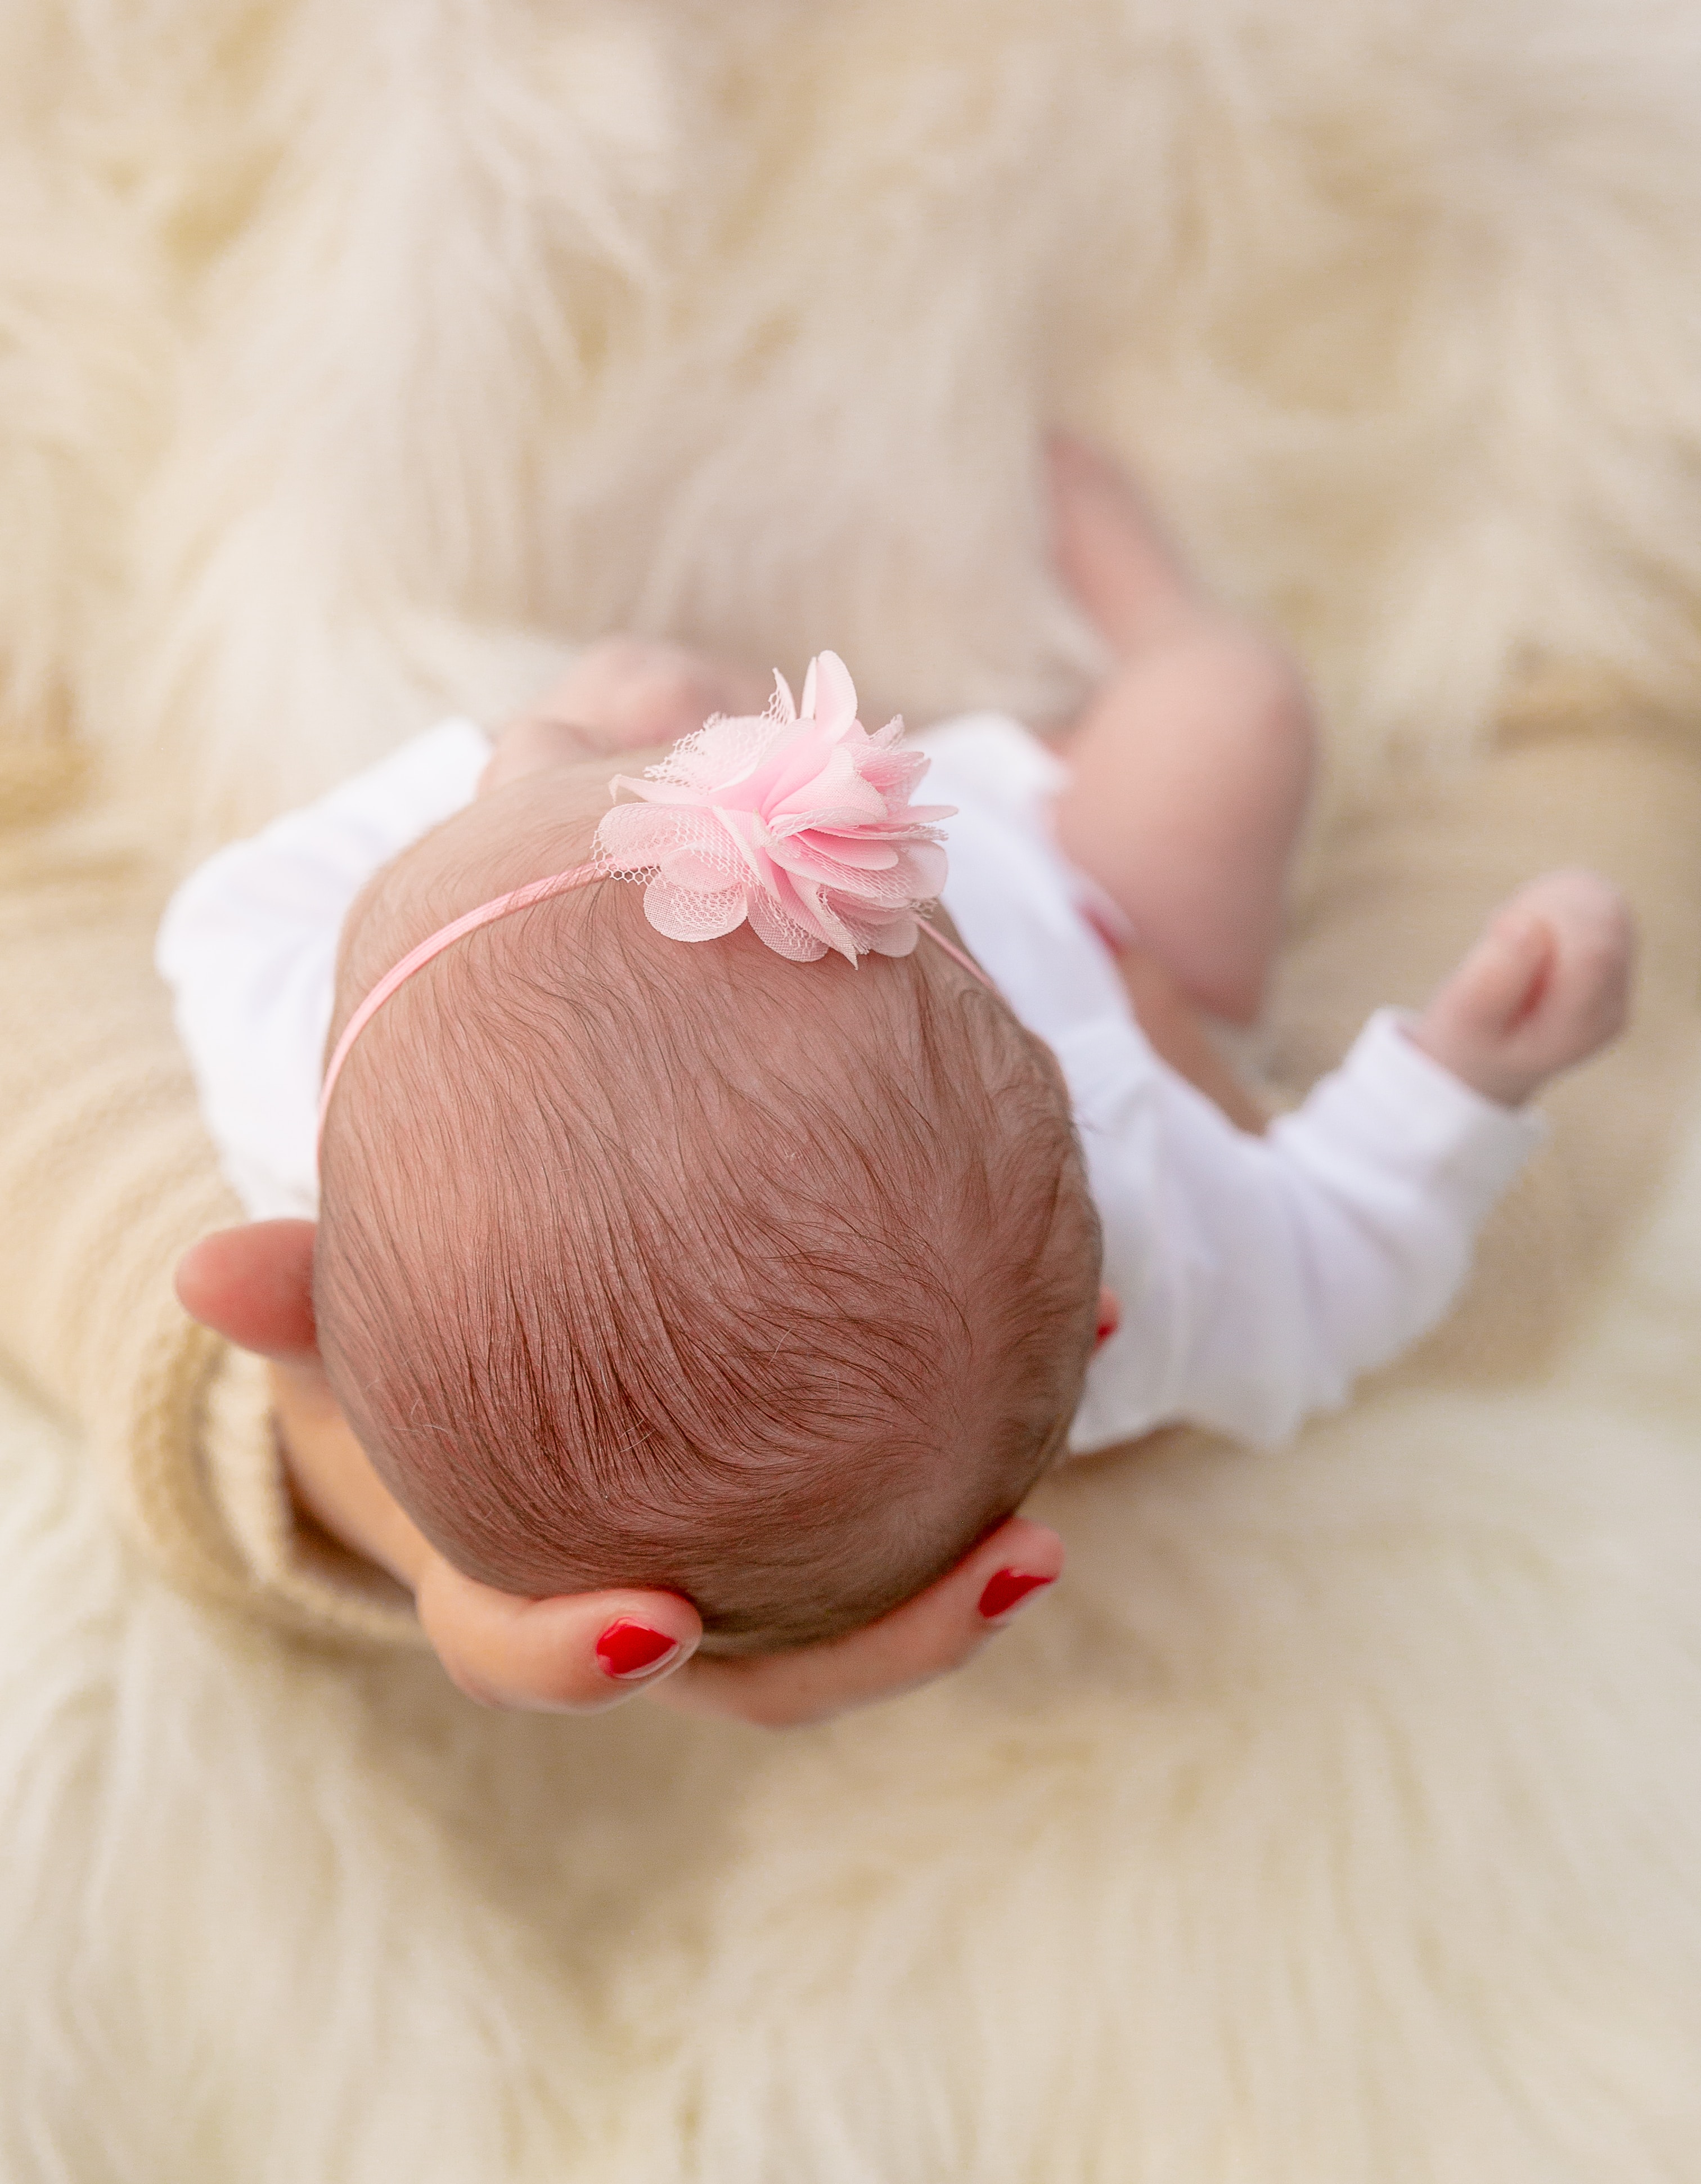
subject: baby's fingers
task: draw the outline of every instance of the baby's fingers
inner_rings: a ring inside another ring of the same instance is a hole
[[[1537,885],[1546,889],[1540,906],[1554,933],[1554,961],[1548,998],[1590,1050],[1615,1036],[1624,1028],[1633,971],[1636,939],[1633,916],[1623,895],[1609,883],[1590,872],[1559,872]]]
[[[686,1711],[727,1715],[775,1728],[815,1721],[906,1690],[964,1664],[1029,1601],[1056,1580],[1063,1568],[1064,1544],[1055,1533],[1024,1518],[1010,1518],[980,1543],[969,1556],[926,1590],[872,1624],[841,1638],[792,1652],[735,1658],[695,1658],[656,1694],[659,1702]]]

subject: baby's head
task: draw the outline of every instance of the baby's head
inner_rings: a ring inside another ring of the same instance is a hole
[[[862,1624],[921,1589],[1016,1505],[1060,1451],[1094,1334],[1100,1240],[1060,1077],[1049,1055],[966,969],[926,939],[909,956],[788,961],[744,927],[689,946],[651,929],[639,888],[610,878],[542,902],[461,939],[401,987],[351,1047],[325,1128],[314,1299],[325,1366],[345,1412],[387,1485],[436,1547],[469,1576],[531,1596],[625,1585],[675,1589],[695,1602],[713,1643],[766,1650],[808,1643]],[[608,765],[535,774],[485,797],[379,875],[344,930],[336,1021],[425,936],[475,905],[584,858],[607,796]]]

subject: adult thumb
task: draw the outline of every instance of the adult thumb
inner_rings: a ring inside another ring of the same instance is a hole
[[[300,1363],[318,1355],[312,1299],[312,1274],[315,1225],[305,1220],[281,1218],[214,1232],[192,1246],[175,1269],[175,1290],[191,1317],[242,1347],[281,1363]]]

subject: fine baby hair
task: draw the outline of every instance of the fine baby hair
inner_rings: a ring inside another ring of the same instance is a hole
[[[783,682],[766,716],[711,722],[625,790],[598,827],[592,859],[500,894],[426,935],[404,855],[367,891],[345,933],[335,1047],[322,1109],[315,1310],[331,1383],[379,1473],[435,1545],[469,1576],[527,1596],[641,1584],[685,1592],[721,1645],[768,1648],[811,1642],[862,1624],[920,1589],[1015,1505],[1062,1448],[1095,1332],[1099,1235],[1057,1066],[942,934],[915,944],[945,871],[931,809],[908,803],[926,760],[861,728],[843,666],[823,655],[794,709]],[[518,853],[543,824],[528,810],[514,830]]]

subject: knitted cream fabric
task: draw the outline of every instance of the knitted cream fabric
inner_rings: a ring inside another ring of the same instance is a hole
[[[881,1],[465,8],[445,0],[368,0],[347,37],[329,0],[161,0],[146,11],[15,0],[0,26],[7,347],[0,354],[0,515],[31,550],[0,558],[0,686],[14,720],[77,721],[121,760],[174,842],[211,840],[303,799],[447,710],[483,716],[529,691],[553,644],[620,627],[712,642],[792,671],[825,644],[851,660],[870,717],[927,718],[985,702],[1032,718],[1078,694],[1092,646],[1048,574],[1038,481],[1042,429],[1066,421],[1130,454],[1211,578],[1281,621],[1323,683],[1335,788],[1397,747],[1432,752],[1480,746],[1515,679],[1581,663],[1649,703],[1688,705],[1697,680],[1701,483],[1673,452],[1701,437],[1693,290],[1696,163],[1693,20],[1679,0],[1316,0],[1000,1]]]
[[[191,1323],[170,1290],[170,1271],[189,1242],[242,1216],[216,1174],[151,960],[151,934],[164,894],[164,873],[144,853],[135,829],[107,815],[54,814],[76,794],[71,768],[28,752],[0,755],[0,945],[10,1024],[0,1064],[0,1345],[64,1414],[86,1421],[92,1448],[107,1470],[115,1512],[173,1583],[206,1604],[256,1609],[294,1627],[333,1635],[420,1642],[410,1605],[383,1577],[297,1531],[270,1429],[263,1368]]]

